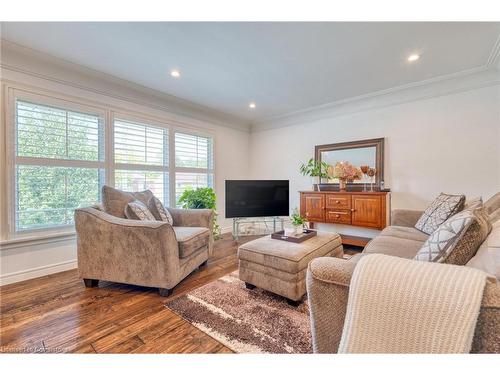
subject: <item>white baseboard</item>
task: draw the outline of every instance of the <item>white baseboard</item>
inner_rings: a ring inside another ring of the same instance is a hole
[[[45,276],[51,274],[77,268],[77,259],[53,264],[10,273],[6,274],[0,275],[0,286],[18,282],[39,277]]]

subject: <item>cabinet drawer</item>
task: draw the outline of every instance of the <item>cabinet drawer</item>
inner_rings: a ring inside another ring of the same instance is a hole
[[[326,208],[351,209],[351,197],[350,195],[346,196],[342,195],[333,195],[327,194],[326,197]]]
[[[351,224],[351,211],[349,210],[327,210],[326,213],[326,222],[345,224]]]

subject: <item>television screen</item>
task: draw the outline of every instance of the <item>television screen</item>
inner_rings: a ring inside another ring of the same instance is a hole
[[[225,209],[226,211],[225,218],[257,217],[289,216],[289,180],[226,180],[226,185],[225,194],[226,202]]]

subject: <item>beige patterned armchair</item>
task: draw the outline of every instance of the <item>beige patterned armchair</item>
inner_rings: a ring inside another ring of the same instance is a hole
[[[114,209],[110,212],[121,213],[123,209],[116,209],[117,205],[125,205],[132,199],[141,199],[141,195],[130,197],[116,195],[120,193],[131,194],[113,189],[114,199],[108,201],[108,205],[104,204],[104,208],[97,207],[77,209],[75,213],[75,223],[77,235],[77,248],[79,276],[83,279],[87,287],[96,287],[101,280],[158,288],[160,295],[167,296],[171,294],[174,287],[195,269],[206,264],[213,247],[212,225],[213,221],[213,211],[203,209],[197,210],[175,209],[167,208],[173,219],[173,225],[162,221],[149,221],[131,220],[107,213],[111,201]]]

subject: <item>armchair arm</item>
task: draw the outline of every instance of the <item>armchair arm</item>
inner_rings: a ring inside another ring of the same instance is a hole
[[[175,285],[179,259],[178,243],[171,225],[165,222],[130,220],[116,217],[90,207],[75,210],[75,224],[77,235],[77,248],[79,275],[83,278],[102,280],[169,289]]]
[[[392,211],[391,220],[391,225],[397,226],[410,227],[414,227],[420,217],[423,213],[423,211],[414,210],[400,209],[396,209]]]
[[[327,257],[317,258],[310,262],[307,273],[306,280],[312,332],[313,346],[314,353],[336,353],[341,339],[346,312],[350,280],[355,267],[357,263],[364,255],[358,254],[347,260],[331,257]]]
[[[174,226],[191,227],[204,227],[209,228],[210,232],[210,236],[208,248],[208,253],[210,257],[213,252],[213,234],[214,216],[215,214],[213,210],[209,209],[185,209],[167,208],[171,215],[172,215]]]
[[[212,229],[214,213],[213,210],[207,209],[185,209],[167,208],[172,216],[174,222],[173,226],[194,227],[204,227]]]

